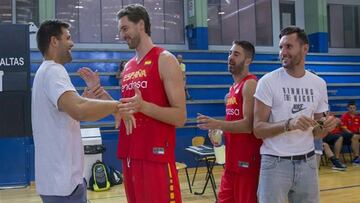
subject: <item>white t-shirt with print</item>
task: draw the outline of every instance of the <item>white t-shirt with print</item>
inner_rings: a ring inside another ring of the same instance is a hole
[[[73,119],[65,112],[59,111],[58,106],[58,101],[61,95],[68,91],[76,91],[70,80],[69,76],[64,66],[53,61],[44,61],[39,68],[35,75],[32,92],[32,119],[33,135],[35,147],[35,179],[37,192],[42,195],[48,195],[65,196],[70,195],[77,185],[83,183],[83,165],[84,155],[79,122]]]
[[[328,111],[328,101],[326,84],[324,80],[312,73],[307,71],[304,76],[300,78],[296,78],[289,75],[284,68],[279,68],[263,76],[258,82],[257,88],[254,96],[263,103],[271,108],[270,116],[268,122],[277,122],[286,120],[290,118],[294,118],[299,115],[305,115],[309,117],[313,117],[314,113],[320,113]],[[313,150],[314,150],[314,139],[311,127],[307,131],[295,130],[291,131],[272,137],[263,139],[263,143],[260,150],[260,154],[267,154],[279,156],[289,156],[305,154]]]

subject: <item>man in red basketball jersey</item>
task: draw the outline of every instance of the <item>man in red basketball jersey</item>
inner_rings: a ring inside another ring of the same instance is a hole
[[[135,56],[127,63],[123,72],[121,91],[122,97],[121,101],[129,104],[129,110],[133,109],[136,122],[136,127],[127,135],[124,122],[121,123],[117,156],[122,160],[123,168],[125,189],[128,203],[142,203],[146,202],[167,203],[181,203],[181,195],[175,163],[175,127],[183,126],[186,120],[186,111],[184,85],[181,71],[175,57],[167,51],[154,45],[151,39],[149,15],[143,6],[137,4],[127,6],[120,10],[117,15],[120,34],[121,38],[126,41],[130,49],[135,49]],[[97,75],[89,69],[82,68],[79,72],[86,82],[90,90],[104,99],[112,99],[96,82]],[[97,92],[100,88],[101,92]]]
[[[230,88],[226,101],[226,120],[217,120],[201,114],[197,117],[198,127],[202,129],[220,129],[225,132],[226,156],[225,170],[222,177],[218,197],[218,203],[252,203],[257,202],[257,198],[256,194],[257,190],[260,164],[260,155],[259,151],[262,141],[254,137],[253,130],[253,119],[254,95],[257,83],[257,77],[249,72],[249,66],[253,59],[255,50],[253,45],[249,42],[245,41],[234,41],[228,57],[228,68],[234,80],[234,84]]]

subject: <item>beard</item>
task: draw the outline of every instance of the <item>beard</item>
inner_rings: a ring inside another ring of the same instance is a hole
[[[285,63],[283,59],[281,59],[282,66],[287,69],[291,69],[295,67],[296,66],[301,63],[301,57],[302,59],[301,53],[297,53],[299,54],[296,54],[290,57],[287,57],[286,61]]]
[[[62,58],[63,64],[68,63],[70,63],[72,60],[72,55],[70,50],[67,50],[66,52],[65,50],[62,56]]]
[[[68,51],[65,55],[64,60],[65,58],[65,63],[68,63],[72,61],[72,55],[70,51]]]
[[[72,61],[72,57],[71,50],[66,49],[66,50],[61,51],[60,54],[61,54],[60,61],[62,64],[68,63]]]
[[[135,49],[140,43],[140,37],[139,35],[135,35],[134,37],[130,39],[131,40],[127,43],[129,48],[130,49]]]
[[[243,61],[238,64],[235,63],[235,64],[230,65],[231,61],[229,62],[228,63],[228,70],[231,74],[235,75],[241,73],[244,69],[244,65],[245,61]]]

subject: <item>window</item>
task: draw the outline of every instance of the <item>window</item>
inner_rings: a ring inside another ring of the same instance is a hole
[[[295,2],[293,1],[280,0],[280,28],[281,30],[286,27],[293,25],[295,25]]]
[[[208,25],[208,36],[209,44],[217,45],[221,45],[222,44],[221,33],[221,14],[218,13],[221,11],[220,0],[208,0],[208,17],[207,21]]]
[[[102,9],[102,19],[101,17],[102,23],[101,21],[102,40],[100,40],[104,43],[117,43],[119,40],[118,29],[117,27],[118,23],[116,17],[116,13],[122,8],[122,4],[117,0],[102,0],[102,5],[101,3]],[[124,0],[123,3],[125,2]]]
[[[328,17],[329,35],[330,47],[335,48],[360,48],[360,6],[353,5],[349,5],[329,4],[328,7]]]
[[[38,25],[39,18],[38,15],[38,0],[16,0],[16,23],[25,24],[32,22]]]
[[[260,46],[272,46],[273,43],[272,38],[272,20],[271,1],[269,0],[208,0],[208,22],[209,44],[214,45],[229,45],[234,40],[246,40]]]
[[[79,8],[78,1],[72,0],[64,0],[60,1],[56,1],[56,17],[57,19],[65,21],[71,24],[71,28],[70,29],[72,40],[75,42],[79,42]]]
[[[219,10],[218,15],[222,16],[221,17],[221,21],[223,29],[221,29],[221,39],[223,44],[231,44],[234,39],[239,39],[239,27],[238,6],[238,2],[236,1],[222,1],[220,5],[221,6],[221,10]],[[231,27],[231,32],[230,30]]]
[[[256,20],[256,45],[259,46],[272,46],[272,41],[273,37],[272,30],[272,14],[271,1],[269,0],[256,0],[255,4]]]
[[[79,21],[78,19],[79,25],[79,42],[89,43],[93,42],[97,42],[97,43],[101,42],[101,28],[100,24],[101,16],[101,9],[100,4],[101,2],[97,0],[81,0],[83,1],[79,1],[79,7],[78,5],[79,15]]]
[[[11,8],[15,5],[12,5],[12,0],[1,0],[0,3],[0,23],[12,23],[13,21],[13,16],[15,16],[15,22],[21,24],[26,24],[30,22],[32,22],[38,25],[39,24],[38,9],[38,0],[17,0],[15,1],[16,5],[16,10],[14,14]]]
[[[164,9],[165,7],[164,14],[165,36],[165,43],[170,44],[184,44],[185,42],[184,24],[183,5],[184,1],[183,0],[171,1],[166,0],[164,4]]]
[[[56,1],[56,17],[72,24],[71,32],[74,42],[87,43],[125,43],[119,40],[118,29],[116,14],[120,9],[127,5],[137,3],[144,5],[146,7],[150,17],[151,25],[152,38],[155,43],[180,44],[185,44],[184,33],[184,24],[183,1],[179,0],[165,1],[167,0],[64,0],[60,1]]]
[[[0,3],[0,23],[12,23],[12,9],[11,0],[1,0]]]
[[[164,15],[164,5],[162,0],[152,0],[150,1],[145,1],[144,4],[149,14],[151,21],[151,34],[153,41],[155,41],[159,43],[164,43],[165,41],[165,34]]]

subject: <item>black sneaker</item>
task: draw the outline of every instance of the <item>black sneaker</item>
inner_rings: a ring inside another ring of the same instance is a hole
[[[345,167],[343,163],[341,163],[338,159],[334,159],[336,160],[333,160],[333,166],[332,168],[333,170],[344,171],[346,170],[346,165]]]

